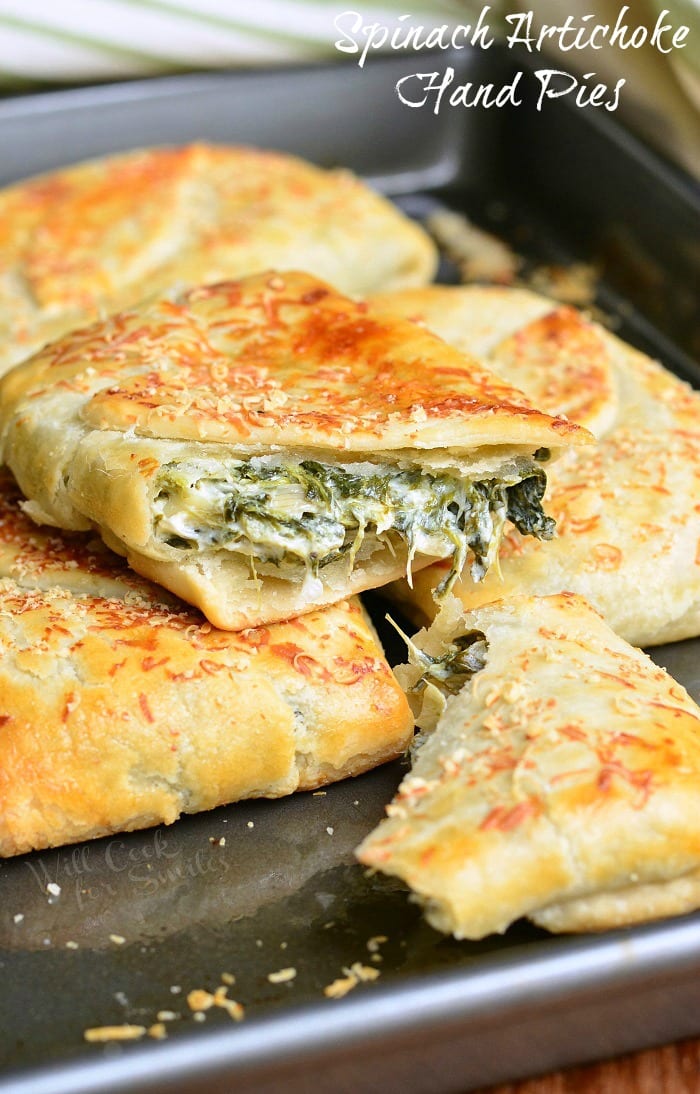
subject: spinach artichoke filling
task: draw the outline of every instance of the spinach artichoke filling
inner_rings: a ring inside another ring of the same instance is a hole
[[[474,631],[455,638],[443,655],[439,657],[432,657],[424,651],[418,651],[418,663],[423,665],[423,672],[412,690],[419,693],[429,682],[438,687],[445,696],[458,694],[477,672],[482,671],[486,664],[488,649],[488,644],[484,634],[478,631]]]
[[[554,521],[545,515],[540,504],[547,481],[543,470],[533,464],[523,475],[469,482],[452,472],[371,464],[337,466],[306,459],[299,462],[270,462],[263,457],[215,465],[198,460],[163,465],[157,479],[154,506],[155,536],[172,548],[188,552],[233,551],[247,557],[254,575],[258,566],[300,570],[318,580],[321,569],[341,559],[351,571],[359,552],[363,558],[384,543],[393,553],[402,544],[407,550],[407,578],[416,553],[451,559],[451,567],[436,591],[439,596],[449,591],[471,555],[471,575],[479,581],[496,557],[506,518],[522,532],[547,540],[553,535]]]
[[[405,643],[408,649],[410,663],[418,667],[422,670],[419,676],[411,686],[410,691],[417,694],[424,690],[429,683],[435,686],[445,697],[458,694],[470,681],[475,674],[483,670],[486,664],[488,652],[488,642],[483,632],[475,630],[454,638],[439,656],[432,655],[415,644],[390,616],[386,619],[391,623]]]

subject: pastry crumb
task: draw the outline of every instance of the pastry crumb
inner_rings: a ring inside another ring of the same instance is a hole
[[[202,989],[194,989],[187,994],[187,1003],[192,1011],[199,1012],[210,1009],[214,1004],[215,1000],[214,995],[207,991]]]
[[[214,994],[214,1004],[219,1007],[225,1010],[234,1021],[241,1021],[245,1015],[244,1007],[238,1002],[228,998],[227,993],[228,989],[227,986],[220,986]]]
[[[362,982],[376,980],[380,975],[380,971],[369,966],[364,965],[360,962],[356,962],[350,967],[349,972],[356,976]],[[349,971],[344,969],[344,972]]]
[[[288,982],[293,980],[297,974],[296,968],[292,967],[288,967],[268,974],[267,978],[269,982],[275,984]]]
[[[373,967],[364,965],[358,961],[349,966],[342,969],[344,976],[335,980],[324,988],[324,995],[329,998],[341,998],[356,987],[359,983],[376,980],[380,976],[380,971]]]
[[[118,1041],[135,1040],[144,1036],[147,1031],[146,1027],[141,1025],[123,1024],[122,1025],[94,1027],[88,1028],[84,1030],[84,1039],[89,1042],[96,1043],[112,1041]]]
[[[236,1001],[228,998],[227,993],[228,989],[227,985],[221,985],[213,994],[203,989],[195,989],[188,994],[187,1001],[190,1008],[194,1013],[192,1017],[201,1022],[204,1018],[204,1012],[215,1006],[225,1010],[234,1021],[241,1021],[245,1014],[244,1007]]]
[[[346,977],[344,978],[338,978],[324,988],[324,995],[329,998],[341,998],[356,986],[359,981],[353,977]]]

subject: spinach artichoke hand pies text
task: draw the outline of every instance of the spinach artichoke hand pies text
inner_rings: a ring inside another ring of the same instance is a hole
[[[329,280],[345,291],[358,294],[420,285],[430,280],[437,264],[435,248],[426,233],[391,204],[346,170],[325,171],[292,156],[249,148],[196,144],[182,147],[146,149],[90,161],[19,183],[0,192],[0,372],[64,333],[107,313],[130,306],[176,286],[202,284],[245,275],[273,266],[301,267]]]
[[[0,477],[0,857],[176,820],[181,813],[194,813],[246,797],[278,797],[354,775],[401,754],[413,734],[413,718],[358,601],[343,602],[297,620],[235,634],[214,629],[198,614],[134,573],[94,537],[36,527],[19,509],[17,488],[5,472]]]
[[[511,528],[504,537],[498,563],[478,586],[467,575],[453,587],[466,608],[525,591],[542,596],[568,589],[587,597],[615,631],[632,644],[642,646],[680,640],[700,633],[700,394],[658,364],[574,310],[520,289],[437,286],[414,292],[387,294],[375,302],[391,318],[413,316],[463,352],[473,353],[549,413],[564,413],[599,437],[598,445],[569,451],[549,470],[545,507],[557,522],[557,535],[551,544],[541,544]],[[418,574],[412,588],[400,581],[390,591],[420,623],[432,618],[436,610],[431,588],[442,578],[441,563]]]
[[[451,559],[441,584],[444,591],[467,561],[478,578],[495,556],[508,517],[522,532],[547,537],[553,526],[539,505],[545,484],[543,465],[552,447],[591,440],[586,430],[535,410],[519,392],[412,323],[374,318],[366,306],[349,300],[306,273],[267,274],[201,288],[111,318],[65,337],[11,372],[0,385],[3,455],[30,501],[27,510],[36,520],[76,530],[93,527],[138,570],[200,607],[215,625],[234,629],[290,617],[418,569],[437,557]]]
[[[412,664],[396,671],[415,702],[419,726],[426,731],[412,765],[384,819],[359,848],[360,861],[408,882],[435,928],[471,940],[502,931],[522,915],[553,931],[599,930],[700,908],[700,710],[682,686],[640,652],[615,635],[583,597],[565,593],[544,598],[516,596],[465,613],[452,597],[429,630],[416,636]]]

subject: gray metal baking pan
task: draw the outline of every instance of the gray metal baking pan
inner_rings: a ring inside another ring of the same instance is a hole
[[[98,1092],[353,1091],[457,1092],[700,1033],[700,914],[595,937],[551,937],[524,923],[482,943],[457,943],[430,930],[398,881],[366,877],[351,851],[379,818],[404,769],[399,762],[316,795],[234,805],[164,827],[0,863],[0,1091],[4,1094],[94,1094]],[[596,261],[601,270],[599,301],[615,316],[624,335],[700,386],[700,373],[690,358],[700,344],[696,298],[700,201],[692,183],[652,155],[609,118],[554,102],[543,113],[444,109],[437,115],[400,105],[392,89],[401,76],[417,70],[415,59],[393,57],[361,69],[341,64],[262,73],[196,75],[0,101],[0,181],[5,182],[70,161],[133,146],[196,139],[241,141],[293,151],[323,164],[346,163],[419,216],[440,204],[459,209],[509,237],[530,262]],[[421,72],[454,65],[458,81],[507,80],[514,58],[496,50],[420,57]],[[85,1043],[84,1028],[129,1022],[150,1027],[165,1010],[168,1039],[106,1046]],[[197,1023],[185,1001],[190,990],[220,986],[223,972],[236,977],[228,992],[247,1008],[243,1023],[214,1006]],[[653,654],[700,699],[700,641],[659,648]],[[381,973],[339,1000],[326,998],[323,989],[356,961]],[[295,968],[295,978],[280,983],[267,978],[282,968]]]

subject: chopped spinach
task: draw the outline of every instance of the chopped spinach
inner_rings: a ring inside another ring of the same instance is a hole
[[[547,540],[553,537],[555,530],[555,521],[544,513],[541,503],[546,487],[546,475],[540,471],[508,487],[508,518],[521,533],[532,535],[539,539]]]
[[[414,646],[414,655],[424,667],[422,674],[412,690],[417,692],[423,689],[428,682],[434,683],[443,693],[453,695],[459,693],[472,676],[483,669],[486,663],[488,644],[484,634],[479,631],[473,631],[454,639],[444,654],[439,657],[433,657]]]

